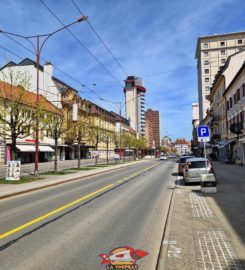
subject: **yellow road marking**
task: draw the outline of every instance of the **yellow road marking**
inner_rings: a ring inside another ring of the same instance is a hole
[[[51,216],[74,205],[82,201],[91,197],[96,194],[112,187],[115,184],[111,184],[84,196],[72,202],[54,210],[45,214],[22,225],[5,233],[0,235],[0,239],[2,239],[6,237],[24,229],[34,224]]]
[[[117,183],[120,183],[124,180],[118,180]]]

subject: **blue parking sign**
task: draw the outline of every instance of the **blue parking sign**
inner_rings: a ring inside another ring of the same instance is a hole
[[[208,126],[198,126],[198,137],[202,138],[209,137],[209,130]]]
[[[198,142],[199,141],[200,142],[206,141],[206,142],[210,140],[209,135],[209,130],[208,126],[201,126],[197,127]]]

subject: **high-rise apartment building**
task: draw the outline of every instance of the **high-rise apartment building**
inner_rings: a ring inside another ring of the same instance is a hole
[[[241,50],[245,49],[245,32],[236,32],[238,33],[221,34],[210,36],[199,37],[197,41],[196,52],[195,58],[197,59],[198,85],[198,93],[199,113],[199,117],[200,123],[206,116],[206,112],[209,107],[208,97],[210,93],[210,88],[217,73],[220,67],[224,65],[226,61],[227,57]]]
[[[143,80],[142,78],[134,76],[128,76],[126,80],[125,81],[125,86],[124,90],[125,96],[125,101],[126,107],[125,105],[126,113],[126,118],[130,121],[130,125],[136,132],[139,135],[145,136],[145,96],[146,88],[144,87]]]
[[[148,109],[145,114],[146,118],[146,128],[147,126],[146,135],[147,133],[146,139],[148,143],[148,147],[153,148],[159,147],[160,145],[160,124],[159,111],[153,111],[152,109]]]
[[[192,149],[193,151],[197,149],[198,147],[198,143],[197,128],[199,124],[199,104],[197,103],[192,103],[192,129],[193,127],[192,132]]]

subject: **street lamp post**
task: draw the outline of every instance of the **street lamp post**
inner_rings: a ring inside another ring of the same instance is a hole
[[[55,34],[69,27],[74,24],[87,20],[88,16],[83,16],[81,17],[75,21],[55,31],[48,34],[37,35],[31,36],[24,36],[17,34],[5,31],[4,31],[0,29],[0,33],[2,33],[6,35],[9,35],[25,39],[26,40],[32,45],[35,51],[36,59],[37,79],[36,83],[37,87],[36,92],[36,117],[35,138],[35,167],[34,171],[35,175],[38,175],[38,171],[39,153],[39,116],[38,112],[39,100],[39,77],[40,59],[41,51],[44,45],[49,38]],[[31,39],[35,38],[36,40],[36,47],[31,40]],[[40,45],[40,38],[44,37],[44,39]]]

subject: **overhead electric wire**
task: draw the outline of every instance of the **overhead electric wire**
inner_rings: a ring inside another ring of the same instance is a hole
[[[70,34],[78,43],[92,58],[93,56],[93,59],[108,73],[122,88],[123,86],[119,80],[104,66],[102,62],[98,60],[98,59],[84,44],[69,28],[66,28],[66,29]],[[39,0],[53,16],[64,26],[66,25],[58,18],[58,16],[42,1],[44,0]]]
[[[88,19],[86,21],[87,23],[98,38],[104,46],[108,52],[112,57],[126,76],[128,76],[127,72],[125,70],[118,60],[113,54],[102,38],[94,28],[91,24]],[[77,9],[80,14],[80,15],[84,16],[83,12],[81,10],[75,2],[74,0],[70,0],[75,7]]]
[[[71,78],[73,80],[77,82],[83,87],[84,87],[95,94],[99,97],[99,100],[103,99],[97,94],[97,92],[83,84],[82,84],[77,80],[61,70],[60,71],[63,73],[67,76]],[[4,51],[7,51],[17,57],[21,59],[22,60],[26,59],[22,57],[12,51],[1,45],[0,46]],[[74,89],[79,92],[88,98],[88,100],[95,100],[95,98],[92,98],[88,96],[85,92],[79,89]],[[43,72],[47,74],[51,76],[53,75],[46,71]],[[50,91],[46,90],[44,91],[51,94],[53,94]],[[111,104],[108,105],[111,107],[114,111],[114,109],[111,105]],[[30,50],[27,48],[24,47],[26,46],[23,46],[24,48]],[[34,53],[31,50],[29,51],[32,53]],[[59,69],[58,68],[54,66],[55,68],[59,70]],[[21,46],[20,42],[19,45]]]
[[[63,74],[68,77],[75,82],[80,85],[86,88],[90,91],[99,96],[96,92],[88,87],[87,86],[76,79],[69,74],[65,72],[56,66],[52,64],[54,68],[61,72]],[[3,32],[1,33],[5,35],[5,36],[14,42],[18,45],[25,49],[29,52],[33,54],[34,55],[36,55],[33,51],[16,40],[7,34]],[[84,91],[80,90],[79,90],[82,94],[86,95],[88,98],[92,99],[92,98],[87,96]],[[17,55],[16,56],[23,60],[26,59]],[[40,57],[43,61],[48,62],[47,60],[41,57]],[[8,50],[10,53],[14,54],[14,53],[6,48],[4,49]],[[44,73],[46,73],[52,76],[52,75],[47,72]],[[5,47],[0,46],[3,48]]]
[[[1,45],[0,46],[3,50],[7,51],[11,54],[12,54],[17,57],[21,59],[21,60],[25,60],[25,58],[20,56],[20,55],[17,54],[12,51]],[[68,74],[60,70],[63,73],[67,76],[70,77],[70,78],[78,83],[79,83],[79,85],[85,86],[87,88],[85,85],[83,85],[78,81],[74,78],[72,77]],[[89,97],[86,93],[85,95],[85,92],[81,90],[76,90],[78,91],[84,95],[88,96],[86,97],[92,100],[94,98]],[[51,76],[53,75],[46,71],[43,72]],[[55,68],[59,70],[58,68],[54,66]],[[46,90],[46,92],[50,92],[48,91]],[[89,87],[88,89],[90,90]]]

